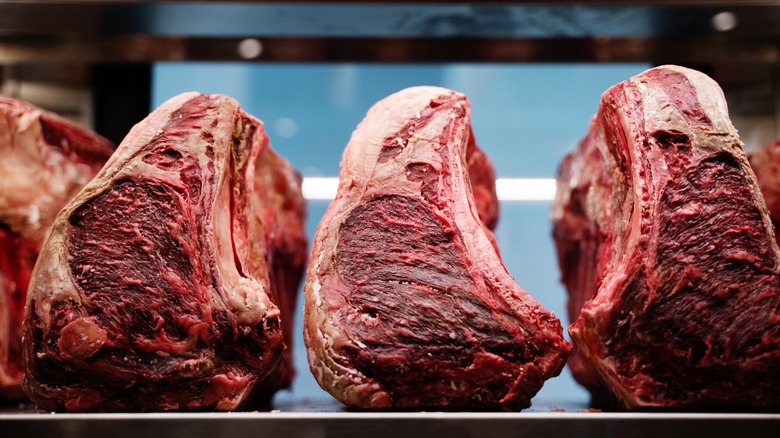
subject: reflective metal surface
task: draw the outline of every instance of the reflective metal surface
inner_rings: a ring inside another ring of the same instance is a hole
[[[617,2],[501,2],[488,4],[455,2],[409,3],[373,2],[364,3],[172,2],[0,2],[0,63],[54,62],[144,62],[164,60],[357,61],[623,61],[672,62],[688,57],[695,62],[740,63],[776,63],[780,57],[780,5],[776,2],[643,2],[628,4]],[[239,44],[248,37],[262,41],[262,49],[249,58],[238,50]]]
[[[5,436],[21,437],[68,436],[89,437],[94,436],[118,438],[131,437],[147,438],[180,436],[187,437],[359,437],[413,438],[418,437],[474,437],[485,438],[558,436],[595,437],[654,437],[685,438],[704,436],[711,438],[741,436],[758,437],[775,437],[780,429],[780,414],[696,413],[614,413],[591,411],[579,406],[558,406],[550,404],[517,413],[485,412],[349,412],[334,404],[301,402],[272,412],[228,413],[77,414],[23,413],[0,415],[0,428]]]

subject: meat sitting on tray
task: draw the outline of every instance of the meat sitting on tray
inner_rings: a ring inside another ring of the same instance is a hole
[[[113,151],[113,146],[108,140],[72,122],[22,101],[0,97],[0,400],[13,401],[23,399],[21,337],[25,303],[29,279],[43,240],[57,213],[100,169]]]
[[[563,279],[569,293],[570,333],[578,355],[572,367],[575,376],[602,402],[612,398],[625,408],[678,408],[704,410],[771,410],[780,408],[780,276],[780,258],[766,207],[738,136],[729,119],[725,100],[719,86],[706,75],[683,67],[665,66],[649,70],[606,91],[586,136],[561,165],[553,212],[554,232]]]
[[[290,364],[279,370],[284,350],[284,331],[289,330],[297,285],[304,261],[306,242],[302,226],[304,211],[298,174],[271,150],[262,123],[240,109],[236,101],[224,96],[186,93],[168,101],[132,129],[103,170],[58,215],[31,279],[24,334],[25,390],[42,409],[73,411],[117,410],[140,411],[183,409],[233,409],[245,400],[257,382],[261,382],[266,396],[290,382]],[[262,382],[271,376],[279,381]]]
[[[526,407],[543,382],[561,371],[570,347],[563,338],[560,322],[511,279],[496,251],[488,224],[494,225],[497,213],[493,171],[489,161],[476,146],[470,128],[470,104],[462,94],[436,87],[415,87],[396,93],[377,103],[354,132],[342,158],[338,193],[318,226],[311,253],[305,287],[305,333],[310,367],[321,387],[347,406],[370,409],[431,407],[447,409],[514,409]],[[477,202],[472,193],[480,194]]]

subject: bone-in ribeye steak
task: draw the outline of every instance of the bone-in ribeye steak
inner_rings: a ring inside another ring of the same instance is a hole
[[[106,139],[72,122],[22,101],[0,97],[0,399],[17,400],[24,397],[22,390],[22,363],[21,342],[24,307],[29,279],[43,240],[57,213],[100,169],[113,151],[113,145]]]
[[[598,395],[613,397],[626,408],[773,409],[780,407],[780,276],[780,257],[764,202],[736,131],[729,120],[725,99],[717,83],[699,72],[676,66],[661,66],[647,71],[606,91],[586,137],[561,165],[553,211],[554,231],[564,283],[570,295],[571,336],[581,362],[572,367],[576,377]]]
[[[289,383],[291,368],[277,370],[284,351],[283,330],[290,330],[290,316],[305,255],[306,242],[302,225],[304,211],[298,174],[271,150],[262,123],[240,109],[236,101],[224,96],[186,93],[168,101],[132,129],[105,167],[58,215],[31,278],[24,332],[25,390],[41,408],[66,411],[103,410],[233,409],[247,397],[255,384],[272,374],[281,381],[263,384],[265,395]]]
[[[464,408],[520,408],[528,405],[545,380],[560,373],[570,347],[562,337],[560,322],[514,282],[504,267],[493,244],[493,234],[485,224],[495,225],[497,210],[494,173],[487,157],[477,148],[470,130],[470,105],[462,94],[436,87],[413,87],[390,96],[373,106],[351,137],[342,159],[338,192],[317,228],[305,283],[305,333],[310,367],[320,385],[341,402],[352,407],[374,409],[411,407]]]

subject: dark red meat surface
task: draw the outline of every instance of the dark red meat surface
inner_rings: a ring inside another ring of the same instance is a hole
[[[370,409],[434,407],[448,409],[515,409],[526,407],[545,380],[560,373],[570,346],[562,339],[560,322],[529,296],[507,273],[495,248],[491,228],[495,226],[498,213],[494,174],[489,160],[476,145],[470,127],[470,107],[464,96],[450,90],[432,87],[415,87],[392,95],[374,106],[354,133],[342,159],[339,192],[318,227],[311,254],[305,289],[305,332],[311,369],[322,387],[347,406]]]
[[[241,110],[235,101],[224,96],[189,93],[171,99],[131,130],[105,168],[58,216],[32,277],[25,326],[25,391],[43,409],[74,411],[118,410],[141,411],[180,409],[234,409],[246,399],[258,382],[263,382],[258,397],[269,398],[275,390],[290,385],[292,366],[284,359],[285,339],[290,340],[291,316],[305,255],[306,242],[302,225],[304,210],[299,175],[270,149],[262,123]]]
[[[575,377],[593,392],[595,402],[617,401],[623,408],[669,408],[715,410],[774,410],[780,408],[780,383],[776,371],[780,366],[780,260],[766,208],[735,129],[731,124],[721,90],[714,81],[697,71],[665,65],[648,71],[606,91],[586,137],[561,164],[553,213],[554,231],[563,281],[569,293],[570,332],[577,353],[570,363]]]

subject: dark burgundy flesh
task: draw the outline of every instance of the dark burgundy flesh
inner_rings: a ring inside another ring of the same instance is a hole
[[[631,388],[638,393],[649,392],[659,399],[717,409],[735,388],[750,394],[756,407],[777,405],[779,395],[768,393],[773,385],[765,379],[774,373],[771,356],[776,355],[780,333],[780,323],[756,315],[780,315],[780,304],[774,296],[779,286],[775,254],[763,224],[758,204],[744,201],[752,198],[752,192],[744,173],[731,155],[717,155],[690,166],[690,144],[685,136],[663,134],[660,138],[666,154],[670,178],[661,199],[655,274],[639,271],[623,294],[621,304],[606,325],[604,338],[621,340],[608,345],[609,356],[614,358],[617,373],[629,379],[642,373],[658,386]],[[637,361],[638,356],[653,359]]]
[[[69,260],[72,276],[85,296],[83,312],[96,318],[100,326],[116,336],[107,341],[106,348],[114,346],[149,352],[165,351],[171,353],[186,349],[188,343],[208,342],[211,317],[208,297],[202,287],[205,267],[197,262],[200,251],[194,218],[181,208],[179,197],[168,187],[149,184],[140,185],[128,180],[119,182],[111,188],[81,206],[70,218]],[[106,230],[104,234],[96,238],[95,229]]]
[[[780,358],[780,261],[754,175],[749,170],[738,138],[726,119],[718,99],[716,85],[697,73],[670,66],[652,69],[605,92],[589,131],[575,151],[563,160],[558,174],[560,195],[556,198],[554,232],[563,281],[569,293],[570,332],[578,353],[569,363],[575,378],[590,390],[594,401],[602,408],[728,410],[776,410],[780,403],[776,371]]]
[[[395,195],[388,195],[364,202],[354,210],[340,228],[337,252],[338,273],[350,290],[349,305],[359,310],[360,319],[339,317],[349,338],[360,341],[366,348],[348,346],[338,353],[349,358],[349,363],[366,376],[377,380],[392,397],[396,407],[441,405],[441,398],[453,397],[453,406],[496,406],[512,385],[521,368],[541,353],[526,334],[523,323],[498,299],[488,303],[471,293],[477,288],[467,270],[468,257],[458,229],[433,213],[430,206],[418,199]],[[529,384],[541,384],[542,376],[529,370]]]
[[[265,378],[276,366],[284,349],[279,319],[270,317],[251,327],[239,327],[235,316],[218,304],[222,298],[214,295],[222,286],[210,242],[208,205],[213,201],[215,163],[201,164],[198,158],[183,153],[180,146],[201,124],[218,121],[212,113],[217,110],[209,96],[200,95],[186,102],[178,111],[173,112],[165,128],[137,153],[143,161],[173,176],[160,181],[140,174],[114,181],[95,197],[85,200],[68,218],[67,260],[72,278],[81,300],[56,299],[48,313],[30,312],[30,342],[25,353],[28,372],[25,383],[28,392],[39,392],[34,399],[43,409],[75,411],[118,410],[223,409],[234,404],[257,380]],[[247,142],[248,128],[232,140],[239,146]],[[214,159],[213,146],[205,146],[205,159]],[[213,145],[215,139],[206,131],[201,140]],[[81,343],[75,336],[85,336],[95,342]],[[237,203],[231,198],[230,207],[235,210]]]
[[[22,374],[21,331],[27,289],[32,271],[39,251],[39,244],[11,231],[0,223],[0,292],[5,298],[8,315],[8,331],[9,335],[7,357],[7,363],[0,365],[6,367],[5,374],[21,378]],[[9,400],[15,400],[22,395],[15,392],[8,397]],[[0,402],[4,397],[0,392]]]
[[[193,394],[206,393],[211,375],[219,364],[204,346],[220,343],[218,337],[232,335],[224,315],[212,315],[202,283],[204,268],[192,254],[200,254],[193,218],[179,204],[179,196],[168,187],[124,180],[82,205],[70,218],[69,261],[72,277],[84,295],[81,306],[69,300],[57,302],[52,310],[48,339],[59,339],[55,348],[62,361],[46,357],[34,362],[34,374],[47,376],[47,380],[57,382],[63,394],[77,394],[81,381],[100,382],[98,389],[92,384],[75,398],[67,397],[66,410],[87,410],[110,407],[117,408],[149,405],[145,397],[170,398],[170,405],[190,403]],[[68,341],[68,328],[78,324],[81,333],[87,327],[105,339],[91,351]],[[36,343],[44,342],[42,330],[36,328],[34,335]],[[246,370],[236,367],[236,376],[248,374]],[[168,388],[178,387],[181,394],[170,394]],[[96,228],[103,231],[98,239],[94,232]],[[34,321],[33,327],[43,326],[40,322]]]
[[[49,116],[42,113],[39,120],[43,138],[47,145],[58,150],[72,162],[83,163],[92,166],[98,166],[95,173],[106,161],[115,147],[109,141],[90,132],[81,127],[65,123],[61,120]]]

